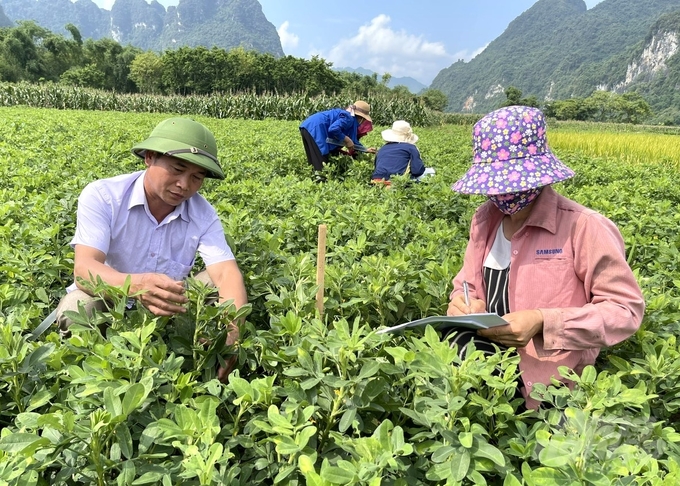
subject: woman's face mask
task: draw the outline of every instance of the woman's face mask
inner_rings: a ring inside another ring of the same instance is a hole
[[[371,121],[367,120],[363,119],[365,120],[358,126],[357,135],[357,137],[360,138],[364,136],[368,133],[373,130],[373,126]]]
[[[514,214],[525,208],[538,197],[542,188],[536,188],[524,192],[504,194],[500,195],[487,195],[488,199],[491,200],[498,209],[505,214],[510,215]]]

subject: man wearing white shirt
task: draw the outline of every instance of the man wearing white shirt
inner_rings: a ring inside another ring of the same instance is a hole
[[[129,276],[131,280],[130,291],[142,305],[158,316],[169,316],[185,312],[187,301],[183,280],[191,272],[197,252],[207,267],[197,278],[216,287],[220,301],[232,300],[237,308],[247,303],[247,296],[241,273],[225,237],[220,220],[214,208],[197,192],[206,177],[225,179],[217,157],[217,147],[213,134],[200,123],[186,118],[171,118],[163,121],[155,128],[148,139],[134,146],[131,151],[145,161],[146,170],[92,182],[82,191],[78,201],[76,234],[71,242],[75,252],[74,265],[75,281],[57,308],[57,322],[62,333],[67,333],[71,322],[63,313],[68,310],[77,311],[79,301],[88,309],[105,307],[100,298],[92,296],[80,280],[94,281],[98,278],[111,286],[122,286]],[[232,323],[227,344],[233,344],[238,337],[238,328]],[[223,381],[229,370],[221,369],[218,375]]]

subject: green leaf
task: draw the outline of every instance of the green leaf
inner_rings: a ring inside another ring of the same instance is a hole
[[[300,451],[301,447],[290,437],[286,436],[277,436],[272,440],[277,444],[275,449],[279,454],[286,455],[291,455],[296,453]]]
[[[499,466],[505,466],[505,460],[501,451],[494,446],[486,442],[479,438],[476,437],[477,447],[472,449],[473,455],[476,457],[481,457],[489,459]]]
[[[279,413],[279,409],[274,405],[270,405],[267,416],[270,423],[275,427],[280,427],[286,429],[292,430],[293,426],[288,419],[283,416]]]
[[[356,412],[357,412],[356,408],[352,407],[347,409],[343,414],[338,425],[338,430],[344,433],[351,425],[356,416]]]
[[[132,438],[129,429],[125,423],[121,423],[115,428],[115,433],[117,440],[117,442],[121,450],[121,452],[126,459],[132,459],[133,455],[134,455]]]
[[[148,471],[130,484],[133,486],[156,483],[162,479],[165,474],[157,471]]]
[[[31,411],[39,408],[46,404],[53,398],[55,394],[48,390],[45,389],[38,392],[31,396],[30,402],[26,410]]]
[[[522,486],[522,482],[513,474],[507,474],[507,475],[504,480],[503,485],[504,486]]]
[[[15,433],[2,437],[0,440],[0,450],[11,453],[25,453],[25,455],[32,455],[38,448],[50,445],[50,441],[46,438],[42,438],[36,434],[24,433]]]
[[[287,465],[280,468],[278,473],[275,477],[274,480],[274,484],[277,484],[285,480],[291,473],[295,471],[296,468],[295,465]]]
[[[333,484],[338,484],[342,485],[352,482],[355,476],[355,472],[352,470],[339,467],[330,466],[322,469],[321,474],[322,479],[329,482]]]
[[[239,377],[232,373],[229,377],[229,384],[236,395],[238,399],[233,402],[238,405],[241,401],[252,402],[254,399],[254,395],[253,390],[249,382]]]
[[[124,396],[122,402],[122,414],[127,416],[141,405],[147,397],[147,392],[144,386],[140,383],[135,383],[129,387]]]
[[[373,376],[379,372],[381,364],[378,361],[372,360],[364,363],[361,367],[358,377],[359,380],[367,379]]]
[[[317,426],[307,426],[302,429],[295,437],[295,441],[298,446],[302,449],[307,446],[309,441],[317,432]]]
[[[532,470],[530,474],[530,478],[526,478],[526,472],[523,467],[522,473],[528,484],[535,486],[541,486],[568,485],[572,484],[569,480],[568,476],[556,469],[547,467],[539,467],[539,468]]]
[[[452,476],[455,481],[462,481],[467,475],[470,465],[471,460],[470,453],[466,450],[452,454],[454,455],[451,458],[451,472]]]
[[[458,438],[462,446],[468,449],[472,447],[473,443],[474,434],[470,432],[461,432],[458,436]]]
[[[22,373],[28,373],[40,367],[42,362],[44,362],[55,349],[55,345],[52,343],[42,345],[32,351],[23,361],[19,371]]]
[[[306,481],[305,481],[307,486],[323,486],[324,483],[319,474],[316,472],[313,460],[307,455],[303,454],[298,457],[298,466]]]
[[[120,399],[112,387],[107,387],[103,393],[104,406],[105,410],[111,414],[112,419],[122,414],[122,404]]]
[[[126,486],[132,483],[135,477],[136,473],[136,469],[134,461],[129,460],[123,462],[121,470],[119,475],[117,478],[117,482],[118,486]]]
[[[597,371],[593,365],[586,366],[581,374],[581,383],[593,384],[596,380],[597,376]]]
[[[455,453],[455,449],[452,446],[444,445],[435,450],[431,457],[432,462],[437,463],[441,463],[447,461],[451,455]]]

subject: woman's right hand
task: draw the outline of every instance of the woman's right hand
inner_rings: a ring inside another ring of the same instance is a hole
[[[484,301],[479,299],[471,299],[470,306],[465,304],[465,299],[463,294],[458,294],[450,302],[447,311],[447,316],[452,316],[465,315],[473,313],[486,313],[486,305]]]

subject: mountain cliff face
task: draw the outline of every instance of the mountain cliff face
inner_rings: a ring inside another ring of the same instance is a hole
[[[70,22],[77,26],[83,38],[94,38],[109,37],[124,45],[131,44],[146,50],[161,50],[189,46],[221,47],[227,49],[239,46],[280,57],[284,55],[276,28],[266,19],[258,0],[180,0],[178,5],[167,9],[155,0],[115,0],[110,12],[100,8],[91,0],[0,0],[0,6],[11,20],[33,20],[40,25],[54,32],[65,33],[64,26]]]
[[[638,91],[648,101],[657,115],[658,122],[665,123],[680,124],[680,8],[674,12],[661,16],[657,22],[653,25],[644,41],[639,43],[628,58],[625,74],[608,85],[604,85],[600,88],[620,92],[632,90]]]
[[[509,86],[516,86],[527,96],[533,95],[542,101],[588,95],[601,86],[618,87],[623,90],[632,53],[649,36],[651,28],[660,17],[679,8],[679,0],[605,0],[588,11],[583,0],[540,0],[511,23],[506,30],[472,61],[466,62],[460,61],[441,71],[433,81],[431,88],[442,90],[449,98],[448,111],[486,112],[495,109],[505,99],[504,90]],[[657,38],[657,45],[664,44],[670,53],[672,49],[667,37]],[[631,66],[631,79],[640,79],[635,71]]]

